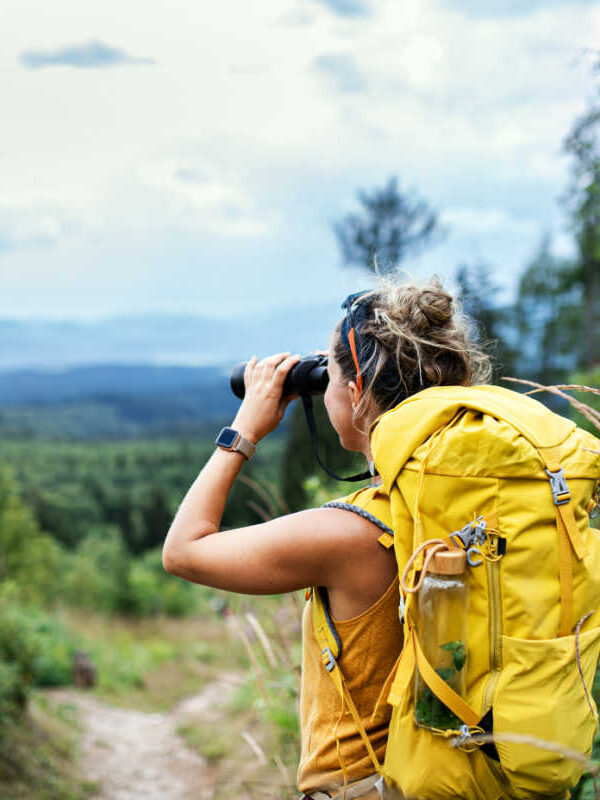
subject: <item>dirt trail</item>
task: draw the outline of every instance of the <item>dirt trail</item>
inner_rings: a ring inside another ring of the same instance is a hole
[[[83,731],[80,768],[86,779],[99,782],[101,788],[94,800],[204,800],[212,800],[214,792],[214,779],[211,775],[212,771],[203,758],[186,746],[175,730],[192,716],[196,725],[201,718],[203,724],[215,724],[218,719],[218,711],[232,694],[239,681],[239,676],[233,673],[223,675],[216,681],[207,685],[202,692],[183,701],[168,713],[150,713],[118,708],[107,704],[82,690],[64,689],[50,691],[49,696],[55,702],[72,704],[77,707]]]

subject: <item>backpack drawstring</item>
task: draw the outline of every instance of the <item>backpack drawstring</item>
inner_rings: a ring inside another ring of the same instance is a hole
[[[412,594],[418,592],[422,585],[429,568],[430,562],[438,552],[452,549],[447,541],[437,538],[426,541],[420,545],[412,554],[406,565],[401,578],[401,588],[407,594]],[[408,579],[413,566],[423,551],[427,551],[421,568],[418,582],[412,586],[408,586]]]

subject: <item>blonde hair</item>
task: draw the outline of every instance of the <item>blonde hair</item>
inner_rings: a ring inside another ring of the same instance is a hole
[[[438,277],[434,276],[421,286],[415,282],[396,282],[390,279],[381,279],[379,288],[362,296],[359,302],[368,308],[367,318],[359,323],[356,333],[358,354],[363,384],[361,399],[354,413],[355,421],[373,411],[381,413],[393,407],[409,396],[427,387],[441,385],[465,385],[489,383],[491,376],[490,357],[476,344],[472,322],[462,312],[456,300],[443,287]],[[340,321],[335,329],[332,352],[345,380],[356,382],[357,376],[354,361],[342,338]]]

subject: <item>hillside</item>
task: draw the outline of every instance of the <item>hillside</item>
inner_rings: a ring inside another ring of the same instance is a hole
[[[229,370],[221,367],[164,367],[141,365],[108,364],[55,370],[29,369],[0,372],[0,437],[30,437],[35,436],[84,439],[135,437],[148,434],[197,433],[213,433],[220,423],[230,420],[239,404],[229,388]]]

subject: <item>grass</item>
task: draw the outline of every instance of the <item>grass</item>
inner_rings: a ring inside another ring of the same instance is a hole
[[[201,692],[203,688],[226,672],[241,674],[242,682],[222,705],[185,718],[176,730],[188,745],[205,758],[216,784],[215,800],[239,796],[292,797],[299,752],[299,734],[297,713],[300,663],[299,620],[301,603],[296,595],[276,598],[230,598],[226,618],[217,612],[206,618],[160,618],[143,619],[111,618],[69,611],[63,617],[97,666],[99,680],[93,694],[114,705],[145,711],[166,711],[185,698]]]
[[[77,748],[80,732],[72,707],[64,706],[53,708],[41,692],[35,692],[32,697],[26,714],[20,720],[12,722],[4,731],[3,739],[0,743],[0,782],[3,800],[83,800],[94,795],[99,788],[95,782],[87,781],[78,773],[76,765]]]
[[[228,673],[241,676],[238,687],[225,692],[223,702],[181,719],[177,732],[191,748],[203,755],[215,785],[215,800],[235,796],[292,797],[299,750],[297,711],[299,658],[298,598],[278,598],[233,598],[225,618],[217,611],[208,617],[176,619],[167,618],[133,619],[109,617],[69,610],[62,611],[60,618],[79,646],[88,652],[98,671],[98,685],[89,692],[104,701],[122,707],[151,712],[170,710],[183,699],[200,693],[204,687]],[[75,707],[65,704],[57,706],[40,690],[33,692],[26,716],[7,733],[7,743],[0,741],[0,795],[3,800],[85,800],[99,790],[95,783],[85,781],[77,770],[77,750],[80,733]]]
[[[67,624],[77,635],[83,649],[88,652],[97,669],[98,685],[93,691],[96,696],[115,705],[145,711],[165,711],[184,698],[197,693],[223,670],[247,669],[248,661],[241,643],[230,639],[223,620],[216,616],[206,619],[177,619],[162,617],[145,619],[111,618],[69,611],[64,614]]]
[[[189,746],[198,752],[211,764],[219,762],[228,754],[229,748],[229,742],[227,737],[224,732],[215,732],[212,728],[195,725],[188,724],[177,727],[177,733],[184,738]]]
[[[188,745],[199,753],[207,760],[215,785],[214,800],[227,800],[232,797],[292,798],[295,790],[295,776],[299,754],[296,739],[288,734],[270,719],[255,684],[250,677],[238,691],[231,702],[219,709],[211,725],[207,723],[205,718],[193,718],[177,729]]]
[[[202,755],[210,765],[215,783],[215,800],[225,800],[232,796],[278,798],[293,797],[295,789],[295,776],[300,752],[300,739],[297,708],[298,704],[300,654],[299,607],[298,596],[292,595],[281,598],[257,598],[246,600],[245,609],[240,609],[230,621],[230,625],[245,649],[250,669],[246,669],[243,681],[222,707],[214,710],[212,718],[200,717],[189,719],[178,731],[190,746]]]

